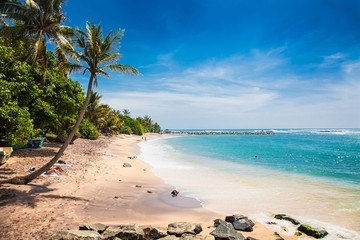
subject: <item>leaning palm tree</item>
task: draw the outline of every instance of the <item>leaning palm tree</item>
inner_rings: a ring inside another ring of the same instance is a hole
[[[97,86],[98,75],[109,77],[109,74],[104,70],[108,69],[122,72],[126,74],[139,74],[138,70],[130,66],[117,63],[122,55],[117,52],[116,44],[121,40],[124,31],[110,32],[105,38],[103,35],[101,25],[96,25],[93,23],[87,23],[86,30],[76,30],[75,35],[74,44],[80,49],[77,51],[69,45],[64,47],[67,51],[70,57],[75,60],[75,63],[69,62],[63,62],[63,66],[71,73],[72,72],[83,70],[83,74],[89,71],[90,77],[85,101],[78,118],[73,129],[62,146],[54,157],[47,163],[39,169],[29,175],[0,182],[0,183],[26,184],[34,179],[44,172],[50,169],[59,159],[71,141],[77,130],[83,117],[89,102],[93,85]],[[61,60],[65,61],[64,55],[62,56]]]
[[[0,5],[2,29],[3,34],[17,36],[23,39],[30,40],[31,44],[31,49],[24,61],[31,59],[33,66],[38,59],[43,72],[41,81],[42,86],[45,86],[45,82],[47,67],[47,42],[50,41],[54,42],[58,47],[67,43],[66,35],[67,36],[72,33],[72,28],[62,25],[66,19],[65,15],[62,11],[61,5],[66,1],[64,0],[26,0],[22,3],[15,0],[11,1],[1,0]],[[8,19],[14,23],[12,25],[6,24],[5,19]]]

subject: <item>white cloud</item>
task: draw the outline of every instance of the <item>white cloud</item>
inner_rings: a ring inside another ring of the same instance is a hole
[[[313,82],[292,72],[288,59],[282,57],[285,47],[266,52],[254,51],[251,56],[235,56],[218,60],[214,59],[186,68],[179,66],[168,67],[178,71],[170,71],[160,74],[144,76],[144,81],[151,81],[155,86],[146,91],[114,91],[102,93],[104,102],[117,109],[130,109],[133,116],[149,115],[163,127],[168,128],[284,128],[307,127],[360,127],[360,114],[358,110],[360,103],[360,61],[346,62],[342,63],[340,69],[342,78],[335,83],[323,78]],[[158,59],[174,64],[170,54]],[[341,54],[327,57],[336,60],[342,58]],[[319,89],[318,81],[323,83]]]

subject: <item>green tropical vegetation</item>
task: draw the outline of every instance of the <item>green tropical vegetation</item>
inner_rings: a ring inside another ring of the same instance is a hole
[[[100,102],[102,96],[92,90],[93,86],[98,87],[98,75],[109,77],[108,70],[121,72],[125,74],[134,75],[139,74],[138,70],[128,65],[123,65],[118,63],[121,56],[117,47],[125,31],[110,32],[104,36],[101,25],[88,22],[85,29],[75,29],[62,25],[65,21],[66,17],[60,8],[65,0],[28,0],[24,1],[8,0],[1,0],[0,5],[1,16],[0,43],[0,133],[12,145],[24,145],[30,136],[45,135],[49,133],[55,134],[63,144],[55,156],[45,165],[27,176],[7,180],[8,183],[25,184],[29,182],[51,167],[61,156],[71,141],[78,137],[96,139],[100,134],[109,135],[121,133],[142,135],[147,132],[159,132],[161,127],[148,116],[140,117],[135,119],[130,117],[130,110],[126,109],[122,111],[113,109],[108,105]],[[79,71],[89,74],[88,88],[85,95],[79,82],[73,80],[67,75]],[[55,43],[56,48],[50,51],[46,46],[50,41]]]

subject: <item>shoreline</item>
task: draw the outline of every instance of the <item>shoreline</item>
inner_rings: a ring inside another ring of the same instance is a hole
[[[219,218],[224,219],[225,215],[218,214],[202,207],[196,199],[183,196],[172,198],[170,192],[175,188],[166,183],[152,172],[149,165],[136,158],[129,158],[140,154],[138,143],[142,141],[141,136],[118,135],[111,137],[102,137],[98,140],[91,140],[78,139],[67,150],[61,158],[73,167],[68,168],[58,177],[42,177],[25,186],[3,185],[0,189],[0,223],[0,239],[47,239],[58,230],[65,230],[76,229],[82,224],[90,222],[100,222],[111,225],[135,223],[141,226],[153,226],[165,231],[168,224],[178,221],[187,221],[201,224],[204,231],[200,234],[207,234],[213,230],[213,220]],[[16,152],[8,162],[0,168],[1,178],[23,175],[31,166],[38,167],[49,160],[61,145],[49,142],[43,148],[35,149],[25,149]],[[252,233],[243,232],[244,237],[251,236],[258,239],[274,239],[274,231],[253,220],[256,224]],[[148,140],[162,135],[145,134]],[[298,237],[281,236],[285,239],[297,239]],[[124,167],[124,163],[129,163],[133,167]]]

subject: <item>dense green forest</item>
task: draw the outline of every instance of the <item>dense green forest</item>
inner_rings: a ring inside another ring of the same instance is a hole
[[[13,145],[20,145],[24,143],[24,140],[33,136],[42,135],[51,133],[56,135],[59,141],[64,141],[74,125],[79,114],[81,108],[85,99],[85,95],[79,82],[72,80],[60,69],[60,65],[53,51],[47,51],[47,63],[46,82],[42,84],[42,70],[40,63],[36,62],[32,67],[31,61],[24,61],[25,56],[29,51],[29,46],[23,42],[13,38],[7,39],[0,36],[0,135],[5,137],[8,142]],[[135,119],[129,116],[129,110],[119,111],[113,109],[109,106],[100,102],[102,96],[95,92],[92,92],[89,104],[79,128],[76,136],[91,139],[95,139],[101,134],[108,135],[120,133],[133,134],[141,135],[147,132],[160,132],[160,126],[153,122],[149,116],[139,117]]]

